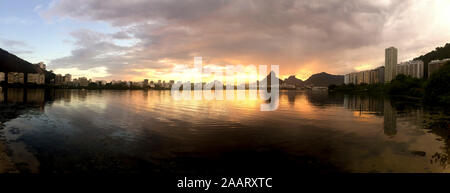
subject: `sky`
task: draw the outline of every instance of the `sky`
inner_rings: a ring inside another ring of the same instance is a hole
[[[95,80],[166,80],[180,78],[172,72],[181,66],[193,66],[194,57],[201,56],[206,67],[213,69],[223,69],[228,65],[279,65],[280,77],[285,78],[292,74],[303,80],[316,73],[325,72],[332,74],[341,74],[369,69],[384,65],[384,49],[393,46],[399,49],[399,61],[408,61],[450,41],[450,1],[446,0],[330,0],[326,1],[314,0],[283,1],[261,0],[52,0],[0,0],[0,47],[32,63],[45,62],[48,68],[59,74],[69,73],[76,77],[86,76]]]

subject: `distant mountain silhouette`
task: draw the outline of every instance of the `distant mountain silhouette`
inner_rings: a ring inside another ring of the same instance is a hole
[[[265,78],[261,80],[260,85],[261,83],[264,87],[264,83],[263,85],[264,81],[268,80],[267,81],[267,85],[270,86],[271,84],[272,78],[271,80],[271,75],[274,74],[275,76],[275,81],[278,81],[279,83],[279,85],[281,85],[283,81],[278,78],[275,73],[276,72],[271,71]]]
[[[0,72],[13,72],[34,73],[40,73],[44,72],[43,70],[36,65],[28,62],[4,50],[0,48]]]
[[[340,85],[344,83],[344,76],[342,75],[332,75],[324,72],[320,72],[322,73],[315,74],[311,76],[305,81],[304,82],[304,86],[326,86],[326,87],[333,84],[338,85]]]
[[[285,83],[297,86],[302,86],[304,85],[304,81],[300,80],[302,79],[298,79],[294,76],[296,75],[292,75],[290,76],[286,79],[284,80],[284,84]]]
[[[446,43],[444,47],[438,47],[434,50],[428,53],[415,58],[413,59],[416,60],[422,60],[424,63],[424,74],[426,78],[428,75],[428,65],[430,61],[435,60],[440,60],[448,58],[450,58],[450,43]]]
[[[293,84],[299,87],[304,86],[326,86],[326,87],[333,84],[338,85],[340,85],[344,83],[344,76],[342,75],[334,75],[323,72],[321,73],[315,74],[311,76],[305,81],[296,78],[295,75],[292,75],[286,79],[284,81],[275,76],[280,85],[284,82],[289,84]],[[267,80],[267,84],[270,85],[271,83],[271,74],[275,72],[271,71],[265,78],[260,81],[262,85],[263,82],[262,81],[263,81]]]

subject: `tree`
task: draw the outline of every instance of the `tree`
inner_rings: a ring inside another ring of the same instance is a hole
[[[406,95],[416,97],[423,97],[423,84],[422,80],[401,74],[397,75],[395,79],[391,81],[391,82],[388,87],[388,94],[395,95]]]
[[[450,62],[448,62],[437,71],[432,74],[427,81],[425,87],[425,98],[426,102],[434,104],[450,105]]]

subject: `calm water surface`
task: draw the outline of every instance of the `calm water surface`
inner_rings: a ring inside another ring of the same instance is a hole
[[[448,143],[448,133],[436,132],[427,128],[424,122],[432,113],[422,107],[413,104],[399,105],[383,97],[331,95],[325,92],[297,91],[282,91],[278,111],[260,112],[261,100],[173,100],[169,91],[104,91],[15,89],[4,89],[0,97],[0,153],[6,156],[4,163],[9,163],[11,167],[3,167],[3,172],[78,173],[162,173],[195,174],[247,173],[325,172],[449,172],[447,158],[449,150]]]

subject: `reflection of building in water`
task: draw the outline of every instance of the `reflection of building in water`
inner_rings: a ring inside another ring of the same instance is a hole
[[[392,136],[396,134],[397,133],[396,126],[396,117],[397,119],[396,111],[391,104],[389,100],[385,99],[387,100],[384,100],[384,133],[389,136]]]
[[[44,98],[45,93],[43,89],[30,89],[26,91],[27,93],[27,100],[26,102],[30,104],[44,104],[45,101]]]
[[[54,100],[64,100],[65,102],[69,102],[71,101],[71,97],[72,91],[70,90],[65,89],[61,90],[54,90]]]
[[[13,88],[2,88],[0,99],[0,103],[15,104],[23,104],[38,105],[43,106],[47,100],[48,101],[63,100],[70,102],[71,98],[71,90],[55,90],[35,89]]]
[[[6,90],[6,94],[7,96],[5,97],[8,103],[23,103],[24,101],[25,96],[24,93],[24,89],[22,88],[9,88]]]
[[[327,91],[312,91],[306,93],[307,99],[308,101],[316,106],[323,106],[332,105],[339,106],[343,104],[344,97],[345,96],[336,94],[334,95],[329,94]]]
[[[396,126],[397,117],[395,108],[391,104],[389,100],[381,97],[370,97],[356,96],[346,95],[344,98],[344,107],[353,110],[358,111],[362,114],[364,112],[371,112],[380,115],[384,116],[384,133],[389,136],[393,136],[397,133]]]
[[[42,89],[34,89],[14,88],[5,88],[4,92],[2,94],[2,102],[6,102],[12,104],[18,103],[35,104],[44,104],[45,100],[44,99],[44,90]],[[3,100],[6,99],[6,101]]]
[[[3,103],[4,101],[4,94],[3,89],[4,88],[0,87],[0,103]]]
[[[296,94],[295,90],[288,90],[287,93],[288,100],[289,104],[293,105],[295,104],[295,100],[297,96],[297,92]]]
[[[383,110],[383,100],[382,98],[372,97],[354,96],[356,95],[350,96],[352,95],[346,95],[344,98],[344,107],[350,109],[362,112],[369,112],[382,114],[381,113]]]

